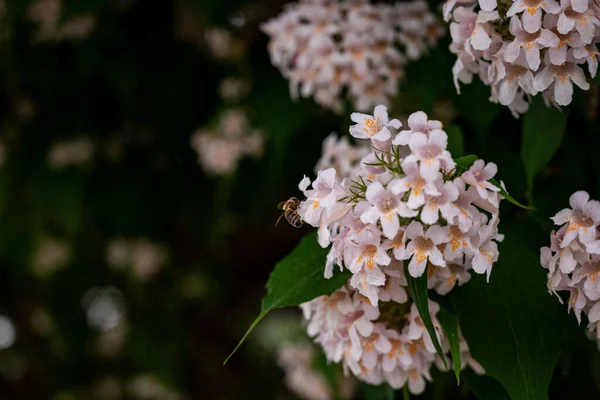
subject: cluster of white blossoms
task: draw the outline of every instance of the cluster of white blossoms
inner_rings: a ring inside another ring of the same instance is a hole
[[[78,138],[69,140],[61,140],[54,143],[51,147],[47,155],[47,163],[50,168],[58,170],[72,166],[81,166],[91,162],[94,154],[95,146],[91,138],[87,136],[82,136]]]
[[[453,69],[455,84],[460,93],[459,82],[470,83],[474,75],[479,76],[482,82],[491,87],[491,101],[508,106],[515,117],[527,111],[530,97],[541,93],[546,103],[558,106],[566,106],[572,101],[573,83],[585,91],[590,87],[582,68],[586,63],[590,75],[594,78],[598,66],[596,45],[600,37],[600,4],[595,0],[561,0],[560,4],[555,0],[448,0],[444,6],[444,18],[449,21],[452,40],[450,51],[458,56]]]
[[[570,295],[568,306],[569,312],[572,308],[580,323],[582,312],[588,316],[588,330],[600,341],[600,274],[600,234],[597,229],[600,224],[600,202],[591,199],[586,191],[578,191],[571,196],[569,202],[572,209],[564,209],[557,213],[552,219],[556,225],[561,226],[559,230],[551,232],[551,246],[541,248],[541,265],[548,270],[548,290],[558,296],[557,291],[568,291]]]
[[[418,59],[436,42],[443,32],[443,27],[429,9],[427,2],[423,0],[397,3],[393,5],[381,4],[372,4],[367,0],[301,0],[288,6],[283,13],[263,25],[262,29],[270,38],[268,48],[272,62],[289,81],[292,98],[313,96],[317,103],[338,113],[343,110],[343,94],[347,96],[358,110],[365,111],[379,104],[388,104],[391,97],[397,93],[399,81],[404,77],[404,67],[408,61]]]
[[[245,113],[238,109],[229,109],[220,118],[218,124],[215,128],[201,128],[191,136],[191,145],[198,155],[198,161],[207,173],[214,175],[227,175],[233,173],[237,168],[240,159],[247,156],[258,158],[263,154],[264,138],[261,132],[251,127]]]
[[[318,228],[318,241],[323,248],[332,245],[325,265],[325,278],[333,276],[335,265],[353,273],[347,285],[330,296],[317,299],[302,306],[309,323],[309,334],[323,346],[329,360],[340,361],[362,380],[372,383],[386,381],[396,389],[408,381],[411,392],[418,393],[424,389],[424,379],[429,379],[429,368],[436,358],[434,347],[415,308],[408,297],[404,264],[412,278],[421,277],[427,270],[428,286],[442,296],[470,279],[470,270],[490,276],[493,264],[499,256],[496,242],[503,238],[498,232],[500,188],[489,182],[496,173],[496,165],[477,160],[469,167],[457,165],[446,148],[448,138],[439,121],[429,120],[424,112],[412,113],[408,119],[408,129],[400,130],[401,124],[397,119],[389,120],[386,107],[378,105],[373,116],[354,112],[351,117],[356,124],[350,127],[350,134],[356,138],[370,140],[370,151],[333,138],[326,140],[325,157],[318,162],[322,168],[313,183],[305,176],[299,186],[306,198],[300,205],[298,213],[305,222]],[[430,301],[431,314],[435,316],[438,306]],[[356,159],[359,154],[364,156],[357,164]],[[342,149],[349,153],[347,160]]]

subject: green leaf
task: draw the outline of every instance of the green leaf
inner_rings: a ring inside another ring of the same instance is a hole
[[[533,210],[533,207],[523,205],[523,204],[519,202],[515,199],[493,178],[489,180],[490,183],[499,188],[500,188],[500,193],[506,200],[515,205],[519,207],[524,209]]]
[[[510,397],[504,388],[497,380],[487,376],[480,376],[470,369],[466,369],[463,374],[464,380],[469,388],[476,396],[480,400],[510,400]]]
[[[459,323],[457,315],[442,307],[437,315],[438,320],[440,323],[448,340],[455,374],[458,384],[460,384],[460,377],[462,365],[461,364],[459,330]]]
[[[377,386],[364,384],[363,386],[364,400],[394,400],[395,396],[394,391],[390,386],[386,384],[379,385]]]
[[[539,246],[534,240],[543,234],[529,219],[519,218],[512,221],[503,221],[505,240],[499,245],[500,257],[494,267],[490,282],[486,283],[485,276],[475,275],[469,283],[449,295],[459,315],[460,326],[474,358],[481,363],[488,375],[497,379],[505,388],[513,400],[546,400],[548,396],[548,387],[561,350],[560,344],[563,333],[560,327],[569,323],[565,307],[561,307],[558,301],[548,294],[546,288],[547,277],[544,270],[539,264]]]
[[[523,131],[521,157],[524,165],[530,203],[532,199],[533,186],[535,177],[544,169],[551,160],[559,147],[562,141],[567,119],[567,114],[554,108],[546,107],[541,98],[537,97],[532,102],[529,110],[525,115],[523,119]]]
[[[313,232],[302,239],[300,243],[290,254],[277,264],[272,272],[266,285],[268,291],[262,302],[261,312],[251,325],[236,347],[225,361],[224,365],[241,345],[253,329],[268,312],[274,309],[289,306],[296,306],[323,295],[329,295],[346,283],[352,274],[346,270],[342,272],[337,271],[332,278],[326,280],[323,276],[328,249],[321,248],[317,241],[317,233]]]
[[[428,296],[427,269],[420,278],[413,278],[408,271],[408,263],[405,263],[405,274],[410,295],[429,334],[436,350],[443,362],[446,369],[448,369],[448,365],[434,326],[431,317],[429,309]]]
[[[452,125],[445,128],[445,132],[447,133],[448,137],[448,144],[447,148],[454,158],[455,157],[462,156],[464,153],[464,137],[461,128],[456,125]]]

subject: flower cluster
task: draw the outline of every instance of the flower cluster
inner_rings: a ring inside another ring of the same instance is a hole
[[[316,300],[303,306],[309,323],[308,330],[324,348],[330,360],[341,361],[362,380],[373,383],[386,380],[394,387],[402,386],[407,379],[412,393],[421,392],[435,353],[432,343],[414,307],[408,312],[410,302],[406,290],[405,262],[409,274],[416,278],[427,272],[429,287],[442,296],[470,279],[470,270],[490,276],[493,264],[499,256],[496,242],[503,238],[498,233],[500,188],[489,182],[496,173],[496,165],[477,160],[470,166],[456,163],[446,148],[448,138],[439,121],[429,120],[424,112],[412,113],[408,119],[408,129],[400,130],[402,124],[396,119],[389,120],[386,107],[378,105],[373,116],[354,112],[351,117],[356,124],[350,127],[351,135],[359,139],[369,139],[372,147],[370,151],[331,139],[326,140],[326,156],[319,162],[322,169],[313,183],[305,176],[299,186],[306,198],[299,207],[298,213],[306,223],[318,228],[318,239],[321,247],[332,245],[325,265],[325,278],[332,277],[336,265],[341,269],[347,269],[353,274],[345,288],[326,298]],[[391,329],[402,324],[391,320],[403,320],[407,312],[410,323],[402,329]],[[437,306],[431,302],[430,307],[433,315]],[[356,163],[357,152],[365,155]],[[345,149],[348,155],[346,160],[341,149]]]
[[[261,157],[264,139],[262,133],[252,128],[244,112],[237,109],[231,109],[224,113],[219,120],[218,126],[214,129],[202,128],[195,132],[191,138],[191,145],[198,154],[198,160],[207,173],[215,175],[226,175],[235,171],[240,159],[246,156]]]
[[[90,163],[94,154],[94,144],[91,138],[87,136],[82,136],[75,139],[69,140],[63,140],[55,142],[50,149],[47,156],[47,163],[49,167],[56,170],[66,168],[70,166],[78,166]]]
[[[441,369],[434,345],[414,304],[410,304],[403,285],[397,281],[394,287],[397,294],[378,306],[373,305],[368,299],[349,286],[340,289],[329,296],[322,296],[301,306],[308,323],[308,333],[322,346],[328,360],[342,363],[345,369],[350,371],[361,380],[370,384],[378,385],[386,381],[393,389],[398,389],[407,384],[410,392],[417,395],[423,392],[427,381],[431,381],[430,370],[434,363]],[[467,344],[460,335],[461,360],[463,367],[469,365],[476,373],[483,374],[485,370],[471,357]],[[429,300],[429,308],[438,339],[447,354],[449,347],[436,316],[440,305]],[[395,273],[399,280],[403,279],[402,268],[396,268]]]
[[[589,87],[582,68],[586,62],[590,76],[595,77],[598,64],[597,58],[598,52],[596,45],[600,36],[599,3],[589,0],[574,1],[563,0],[559,3],[555,0],[448,0],[444,6],[444,17],[450,24],[452,43],[449,50],[458,56],[453,71],[456,88],[460,93],[459,82],[470,83],[474,75],[478,75],[483,83],[491,87],[491,101],[508,106],[515,117],[527,111],[530,97],[541,93],[546,103],[558,106],[566,106],[572,101],[573,83],[586,91]]]
[[[293,98],[311,96],[321,105],[341,114],[343,108],[342,93],[346,93],[357,110],[365,111],[380,103],[387,104],[390,97],[397,93],[398,85],[404,74],[404,67],[409,60],[416,60],[437,42],[443,31],[441,25],[430,11],[426,2],[422,0],[398,3],[394,5],[371,4],[366,0],[301,0],[288,6],[282,14],[264,24],[261,29],[270,37],[269,50],[272,62],[290,82],[290,90]]]
[[[600,264],[600,234],[597,229],[600,224],[600,202],[590,199],[589,194],[583,191],[577,191],[571,196],[569,202],[572,209],[564,209],[557,213],[552,219],[556,225],[561,226],[559,230],[551,232],[551,246],[541,248],[541,265],[548,270],[548,290],[556,295],[558,291],[568,291],[570,295],[568,304],[569,312],[572,308],[580,323],[582,312],[587,315],[589,324],[588,329],[600,341]]]

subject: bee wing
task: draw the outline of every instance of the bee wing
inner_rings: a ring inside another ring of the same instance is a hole
[[[278,209],[283,209],[287,201],[282,201],[278,203],[277,206]]]

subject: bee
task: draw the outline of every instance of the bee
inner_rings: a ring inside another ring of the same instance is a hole
[[[283,212],[277,220],[276,226],[284,215],[286,219],[294,228],[299,228],[303,225],[303,221],[297,211],[301,203],[301,201],[294,197],[291,197],[290,199],[281,202],[277,205],[278,209],[283,210]]]

